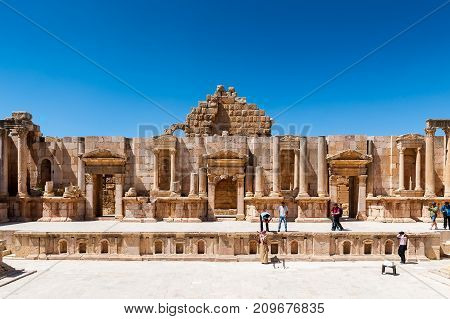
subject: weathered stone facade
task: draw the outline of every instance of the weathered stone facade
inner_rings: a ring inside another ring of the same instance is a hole
[[[450,199],[450,162],[447,155],[450,120],[427,120],[425,135],[379,136],[352,135],[342,136],[271,136],[272,119],[255,105],[238,96],[234,88],[225,89],[219,85],[216,91],[190,112],[185,123],[172,125],[163,135],[147,138],[134,138],[103,136],[69,137],[59,138],[43,136],[28,112],[14,112],[11,117],[0,121],[0,222],[13,221],[63,221],[114,218],[119,220],[149,222],[164,221],[196,222],[228,219],[258,221],[258,213],[267,207],[277,217],[276,207],[284,200],[289,206],[289,219],[299,222],[327,220],[330,202],[342,202],[347,217],[363,220],[408,222],[428,220],[427,206],[431,201],[442,202]],[[185,138],[172,135],[177,128],[185,131]],[[437,128],[442,128],[446,136],[434,136]]]

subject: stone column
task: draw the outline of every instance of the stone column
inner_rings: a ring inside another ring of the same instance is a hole
[[[421,147],[418,147],[416,151],[416,155],[415,172],[415,189],[416,191],[420,191],[422,190],[421,185]]]
[[[360,175],[359,178],[359,182],[358,203],[358,214],[357,218],[361,220],[366,220],[367,218],[366,203],[366,195],[367,197],[366,190],[366,185],[367,175]]]
[[[78,141],[78,148],[77,175],[77,184],[82,193],[85,194],[85,164],[83,160],[82,161],[82,157],[85,152],[85,145],[84,138],[79,138]]]
[[[85,216],[85,220],[93,220],[95,216],[94,215],[94,191],[93,176],[90,174],[85,174],[85,181],[86,197],[85,195],[86,201]]]
[[[426,147],[425,152],[425,196],[430,197],[435,196],[435,180],[434,157],[434,136],[436,129],[434,128],[426,128],[425,131],[426,135],[425,140]]]
[[[200,167],[199,170],[198,176],[199,178],[199,196],[204,197],[207,195],[207,171],[205,167]]]
[[[294,182],[293,189],[299,189],[299,150],[294,150]]]
[[[255,182],[254,189],[255,187],[255,192],[254,196],[257,197],[262,197],[263,195],[263,167],[259,166],[255,167]]]
[[[115,177],[115,219],[122,219],[123,217],[123,205],[124,185],[124,175],[122,174],[116,174]]]
[[[369,197],[373,197],[374,195],[374,183],[373,162],[367,164],[368,168],[367,189],[367,196]],[[372,140],[368,140],[368,144],[367,145],[368,149],[367,151],[368,155],[372,156],[373,159],[373,142]]]
[[[176,189],[175,188],[176,170],[176,150],[172,149],[170,151],[170,189],[171,193],[175,193]]]
[[[328,177],[326,155],[327,157],[327,144],[325,136],[319,136],[318,141],[318,169],[317,173],[318,179],[318,197],[324,197],[328,196],[327,183]]]
[[[279,137],[273,135],[272,140],[272,151],[273,156],[272,161],[272,191],[270,194],[271,197],[279,197],[280,195],[280,179],[279,181],[280,173],[279,152],[280,151],[279,144]]]
[[[307,180],[307,172],[306,168],[307,158],[307,141],[306,137],[302,136],[301,138],[300,136],[299,165],[299,191],[298,196],[301,197],[309,197],[308,191]]]
[[[237,178],[237,212],[236,219],[240,221],[241,221],[245,220],[244,203],[244,175],[238,175]]]
[[[330,199],[332,203],[336,203],[338,198],[337,182],[337,178],[339,178],[335,175],[331,175],[329,179],[330,191]]]
[[[444,175],[444,197],[450,197],[450,140],[449,142],[450,134],[450,128],[446,128],[444,129],[443,129],[445,133],[445,140],[446,142],[444,146],[445,148],[444,153],[446,154],[445,158]]]
[[[190,186],[189,197],[192,197],[197,196],[198,182],[198,174],[194,172],[191,172],[190,177]]]
[[[246,170],[245,183],[245,197],[253,197],[253,166],[247,166]]]
[[[8,137],[7,130],[2,128],[0,128],[0,197],[7,197],[8,195]]]
[[[152,190],[155,191],[159,191],[159,149],[154,149],[153,152],[153,186]]]
[[[398,190],[401,191],[405,190],[404,177],[405,168],[404,165],[404,153],[405,149],[404,147],[400,147],[398,148],[399,152],[399,186]]]
[[[18,153],[18,197],[28,197],[27,186],[27,148],[26,150],[27,144],[27,137],[28,131],[25,127],[17,128],[18,142],[18,147],[17,145]]]

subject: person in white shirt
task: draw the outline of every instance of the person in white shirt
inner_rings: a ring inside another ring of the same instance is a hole
[[[278,207],[279,217],[278,232],[280,232],[281,228],[281,223],[284,222],[284,226],[286,233],[287,231],[287,220],[288,208],[285,203],[286,202],[282,202],[282,204]]]
[[[397,235],[398,240],[399,238],[399,242],[398,255],[399,255],[401,259],[401,263],[405,265],[406,261],[405,253],[407,249],[407,242],[408,238],[406,234],[402,231]]]

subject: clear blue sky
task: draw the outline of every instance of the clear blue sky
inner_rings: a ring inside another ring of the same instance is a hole
[[[263,108],[273,117],[316,87],[428,13],[445,1],[414,1],[219,1],[32,1],[4,0],[9,4],[144,93],[181,120],[205,95],[213,92],[217,83],[235,87],[238,93]],[[351,134],[386,135],[413,132],[423,133],[425,118],[450,118],[450,4],[365,60],[310,97],[275,119],[276,124],[281,127],[311,125],[310,135]],[[14,109],[31,111],[46,136],[111,135],[138,136],[138,124],[169,125],[177,121],[6,7],[0,1],[0,117],[7,117]]]

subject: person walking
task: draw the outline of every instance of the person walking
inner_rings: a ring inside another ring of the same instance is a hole
[[[260,252],[260,262],[263,264],[267,264],[268,262],[268,254],[269,248],[268,250],[267,233],[264,231],[262,231],[257,234],[259,234]]]
[[[399,243],[398,254],[399,255],[401,259],[401,263],[405,265],[406,261],[405,253],[407,249],[407,242],[408,238],[406,234],[402,231],[398,233],[397,238],[399,239]]]
[[[263,222],[265,223],[266,227],[266,231],[269,232],[269,222],[271,221],[272,217],[268,211],[266,210],[264,210],[260,215],[260,230],[262,233],[263,229]]]
[[[330,230],[335,231],[336,229],[336,228],[341,231],[343,231],[344,230],[339,220],[341,215],[341,209],[340,209],[338,204],[336,203],[335,202],[331,210],[332,224],[332,229]]]
[[[444,230],[447,228],[447,224],[450,231],[450,204],[449,202],[445,202],[443,206],[441,207],[441,211],[443,215],[444,222],[443,226]]]
[[[285,202],[282,202],[280,206],[278,208],[279,215],[278,232],[280,232],[281,228],[281,223],[284,222],[284,226],[286,233],[287,231],[287,221],[288,207],[287,207]]]
[[[428,209],[430,216],[432,222],[430,230],[432,230],[434,225],[436,231],[438,229],[436,220],[437,216],[438,210],[437,204],[434,202],[432,202]]]

